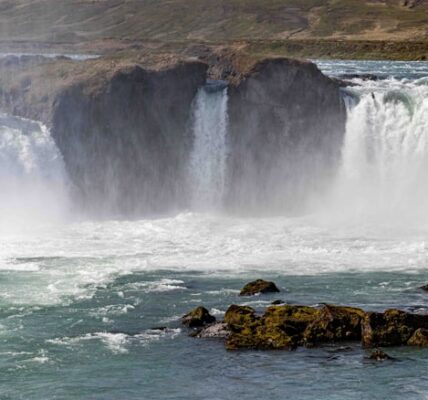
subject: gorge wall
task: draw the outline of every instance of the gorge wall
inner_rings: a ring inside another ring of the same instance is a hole
[[[192,208],[192,184],[189,180],[189,167],[195,151],[194,110],[201,98],[196,96],[208,77],[229,82],[221,110],[228,113],[221,117],[225,153],[224,190],[221,207],[237,213],[275,213],[301,211],[309,198],[319,192],[331,178],[338,160],[344,134],[346,114],[338,84],[326,77],[311,63],[285,59],[250,60],[240,57],[230,58],[216,56],[209,60],[166,58],[150,62],[110,59],[92,60],[78,63],[67,60],[40,61],[36,64],[0,63],[0,107],[2,111],[23,117],[41,120],[49,129],[63,157],[72,185],[72,192],[81,209],[92,214],[111,216],[135,216],[177,211]],[[209,114],[211,108],[198,105]],[[202,134],[216,135],[215,131]]]

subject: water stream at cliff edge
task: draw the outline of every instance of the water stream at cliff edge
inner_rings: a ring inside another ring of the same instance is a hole
[[[220,319],[230,303],[245,303],[260,310],[278,297],[290,303],[314,305],[324,302],[341,303],[377,310],[395,306],[416,312],[428,312],[428,296],[417,288],[428,281],[428,224],[425,200],[428,186],[424,174],[427,158],[428,63],[350,62],[318,62],[327,75],[370,73],[382,78],[376,81],[352,80],[357,86],[346,88],[348,118],[341,163],[331,192],[312,206],[313,213],[302,217],[240,218],[221,213],[225,163],[227,159],[227,88],[200,89],[194,104],[194,146],[189,166],[194,208],[178,215],[139,220],[80,221],[71,215],[67,192],[70,188],[61,157],[45,127],[33,122],[5,117],[0,118],[0,398],[5,399],[232,399],[295,398],[300,400],[341,399],[428,399],[428,349],[394,348],[387,351],[400,361],[375,364],[366,360],[366,353],[356,342],[344,347],[330,346],[286,352],[226,352],[220,342],[191,339],[180,325],[179,316],[202,303]],[[241,299],[237,294],[245,282],[258,277],[275,280],[282,292],[277,295]]]

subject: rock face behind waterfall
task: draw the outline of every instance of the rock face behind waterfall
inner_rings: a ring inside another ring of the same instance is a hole
[[[282,59],[261,59],[240,56],[231,61],[229,55],[222,54],[208,59],[174,55],[155,55],[150,58],[125,58],[121,56],[78,62],[61,58],[56,60],[40,58],[18,62],[0,61],[0,110],[24,117],[40,120],[48,126],[62,155],[77,198],[83,209],[91,213],[134,216],[160,213],[189,208],[192,194],[189,188],[189,162],[194,143],[191,125],[195,96],[208,77],[229,81],[225,181],[223,200],[228,209],[237,212],[283,212],[304,205],[304,201],[326,184],[338,160],[344,130],[345,112],[337,83],[324,76],[313,63]]]
[[[79,188],[82,199],[87,206],[128,215],[150,213],[159,213],[186,206],[186,192],[183,187],[187,162],[190,156],[191,144],[188,125],[192,101],[198,88],[205,80],[205,65],[197,62],[178,64],[161,71],[149,70],[136,66],[120,70],[95,93],[85,94],[85,84],[79,84],[64,91],[57,100],[53,122],[53,135],[62,151],[71,177]]]
[[[230,169],[228,203],[232,209],[253,212],[263,210],[270,212],[301,210],[311,195],[317,196],[330,180],[339,159],[345,125],[346,113],[341,95],[337,84],[322,74],[313,63],[284,59],[267,59],[254,64],[241,78],[239,83],[231,87],[229,94],[229,111]]]

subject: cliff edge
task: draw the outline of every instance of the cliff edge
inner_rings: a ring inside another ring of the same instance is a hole
[[[158,55],[144,59],[103,58],[78,62],[63,58],[47,59],[40,57],[8,57],[0,61],[0,109],[10,114],[41,121],[50,128],[53,137],[63,156],[76,198],[83,208],[92,213],[136,216],[147,213],[156,214],[189,208],[191,193],[188,176],[189,160],[193,147],[192,113],[195,96],[209,77],[229,81],[228,98],[227,176],[224,206],[236,212],[251,212],[267,208],[273,212],[288,209],[291,204],[301,204],[329,178],[338,160],[344,131],[345,111],[338,84],[325,76],[310,62],[278,58],[254,58],[248,55],[225,51],[199,59],[170,55]]]

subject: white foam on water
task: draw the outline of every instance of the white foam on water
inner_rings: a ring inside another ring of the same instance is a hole
[[[37,237],[29,235],[0,246],[0,264],[19,268],[7,271],[11,279],[0,281],[0,299],[4,302],[15,304],[53,304],[91,297],[97,290],[122,275],[163,270],[202,272],[208,276],[234,277],[244,275],[248,279],[267,272],[288,275],[296,275],[354,271],[426,271],[428,267],[428,231],[423,229],[400,228],[364,225],[337,226],[325,225],[315,217],[293,218],[282,217],[245,219],[188,213],[165,219],[118,222],[114,221],[94,222],[69,224]],[[159,291],[184,290],[186,283],[180,280],[174,281],[164,279],[152,282],[139,282],[130,284],[122,290],[140,290],[147,293]],[[236,293],[232,288],[213,292],[213,294]],[[117,312],[124,312],[122,305],[118,310],[106,310],[105,316]],[[31,270],[25,270],[27,256],[32,262]]]
[[[225,313],[226,312],[216,308],[211,308],[209,312],[211,315],[218,316],[223,316]]]
[[[186,290],[187,288],[183,286],[184,282],[183,280],[169,279],[165,278],[158,281],[146,282],[138,282],[130,283],[126,285],[126,289],[137,290],[147,293],[165,292],[179,290]]]
[[[121,354],[128,353],[128,349],[125,347],[128,339],[128,335],[121,333],[97,333],[93,335],[101,340],[106,346],[111,351],[116,354]]]
[[[89,333],[74,337],[65,337],[47,340],[46,342],[50,344],[69,347],[79,346],[88,341],[99,341],[109,350],[114,354],[125,354],[129,353],[129,347],[136,344],[144,346],[148,345],[152,342],[162,339],[172,339],[181,333],[180,327],[175,329],[167,329],[163,330],[151,329],[147,330],[135,335],[130,335],[118,332],[119,333],[101,332]]]
[[[116,305],[118,304],[114,305],[110,305],[98,308],[95,310],[90,312],[89,314],[97,317],[116,316],[126,314],[130,311],[134,310],[135,306],[131,304],[122,304]]]

